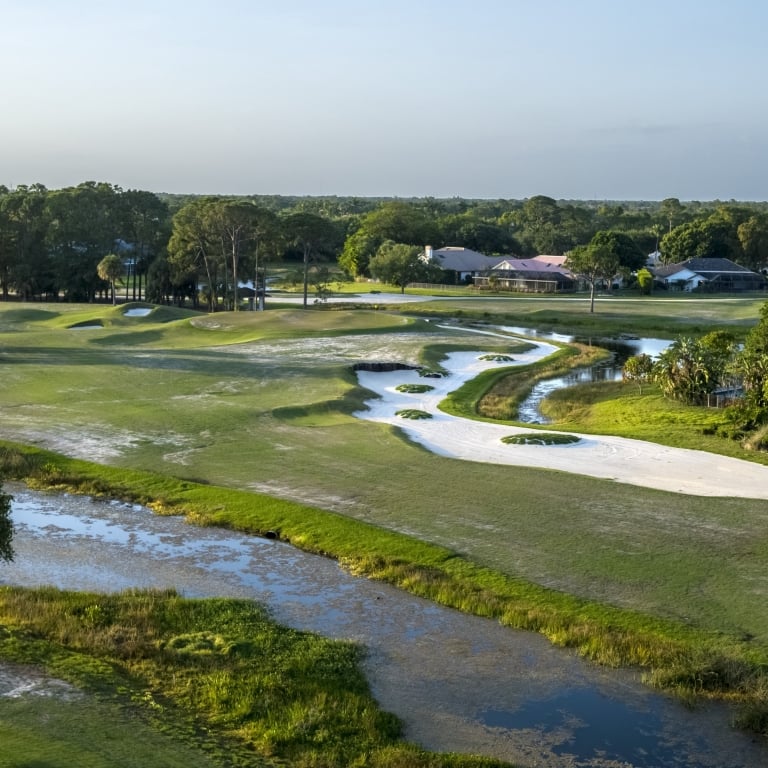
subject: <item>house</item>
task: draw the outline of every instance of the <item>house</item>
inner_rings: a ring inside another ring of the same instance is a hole
[[[656,283],[670,289],[688,292],[695,290],[710,292],[739,292],[763,290],[766,288],[766,277],[724,258],[693,258],[678,264],[657,265],[651,268]]]
[[[572,274],[560,263],[549,263],[546,259],[565,261],[565,257],[537,257],[528,259],[507,258],[497,262],[489,271],[473,278],[475,286],[479,288],[491,288],[521,292],[554,293],[575,290],[576,282]]]
[[[490,257],[468,248],[453,246],[448,246],[434,250],[431,246],[426,246],[420,258],[426,263],[432,262],[445,270],[456,273],[456,282],[470,282],[474,276],[486,271],[499,261],[499,257]]]

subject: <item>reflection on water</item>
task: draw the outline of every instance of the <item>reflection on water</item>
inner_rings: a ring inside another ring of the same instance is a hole
[[[51,584],[68,589],[106,591],[137,587],[173,588],[188,596],[228,596],[253,598],[269,606],[276,619],[290,626],[364,644],[369,651],[364,668],[381,707],[397,714],[405,723],[407,738],[430,750],[482,754],[523,765],[545,765],[549,768],[605,768],[618,765],[628,768],[744,768],[768,764],[768,749],[727,727],[727,710],[713,705],[692,713],[676,702],[640,686],[633,675],[590,666],[533,634],[510,631],[491,621],[462,615],[373,581],[352,577],[331,560],[299,552],[282,542],[187,525],[182,519],[157,516],[140,507],[79,497],[35,494],[22,487],[12,487],[17,561],[0,567],[0,582],[27,585]]]

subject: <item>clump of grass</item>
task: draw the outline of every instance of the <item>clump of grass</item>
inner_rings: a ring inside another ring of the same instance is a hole
[[[421,368],[418,372],[418,376],[425,378],[442,378],[446,375],[443,371],[427,368]]]
[[[505,436],[501,438],[501,442],[506,444],[523,445],[538,445],[545,446],[574,444],[579,442],[581,439],[574,435],[556,433],[532,432],[528,433]]]
[[[414,420],[429,419],[433,418],[432,414],[423,410],[417,409],[403,409],[396,411],[396,415],[402,418]]]
[[[504,354],[489,354],[491,353],[480,356],[478,359],[482,361],[497,362],[513,362],[515,358],[510,355]]]
[[[425,384],[400,384],[395,387],[396,390],[400,392],[414,394],[419,394],[428,392],[434,390],[433,386]]]

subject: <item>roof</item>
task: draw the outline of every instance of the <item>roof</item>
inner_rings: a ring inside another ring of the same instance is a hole
[[[653,266],[654,275],[660,277],[667,277],[687,269],[703,277],[738,273],[742,274],[746,273],[753,274],[751,270],[725,258],[691,258],[681,263]]]
[[[545,255],[543,254],[532,257],[533,260],[537,261],[541,261],[551,265],[563,266],[567,259],[567,255]]]
[[[498,261],[500,257],[490,257],[468,248],[452,246],[432,250],[432,261],[444,269],[462,272],[482,271],[492,268]]]
[[[551,275],[557,274],[571,276],[571,272],[561,265],[548,263],[540,260],[538,258],[524,259],[507,258],[497,262],[493,267],[493,271],[510,271],[542,274]]]
[[[728,259],[722,258],[693,258],[683,262],[683,265],[689,269],[699,274],[714,273],[718,274],[739,272],[744,273],[749,273],[753,271]]]

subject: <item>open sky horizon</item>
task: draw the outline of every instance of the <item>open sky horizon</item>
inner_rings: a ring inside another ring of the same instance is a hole
[[[369,2],[296,0],[163,0],[0,0],[0,63],[6,75],[0,81],[0,184],[67,187],[90,179],[157,193],[523,199],[542,194],[558,199],[625,200],[767,200],[768,106],[759,81],[768,67],[768,4],[757,0],[647,0],[643,4],[598,0],[375,0]]]

